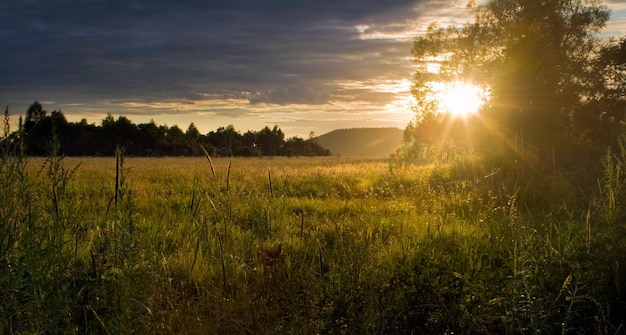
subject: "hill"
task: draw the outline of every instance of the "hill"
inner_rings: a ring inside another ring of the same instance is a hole
[[[313,140],[323,147],[331,151],[332,155],[363,156],[387,156],[392,153],[401,145],[403,137],[403,130],[396,128],[354,128],[350,129],[338,129],[314,138]]]

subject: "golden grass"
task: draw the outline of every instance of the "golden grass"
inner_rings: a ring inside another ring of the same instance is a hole
[[[515,191],[507,187],[509,180],[484,179],[485,172],[470,164],[459,166],[410,165],[399,168],[382,159],[339,157],[305,158],[153,158],[125,157],[123,169],[124,187],[119,187],[120,205],[111,207],[116,191],[116,158],[67,158],[61,161],[68,170],[80,165],[69,181],[53,224],[46,194],[59,194],[42,168],[44,159],[28,159],[27,173],[37,181],[23,199],[35,199],[27,209],[36,214],[24,217],[28,224],[61,228],[54,258],[37,259],[18,242],[15,249],[34,271],[59,275],[32,283],[13,273],[0,279],[12,285],[30,285],[28,292],[44,291],[51,279],[65,297],[49,304],[58,307],[72,301],[71,313],[54,315],[77,332],[111,333],[121,329],[161,333],[442,333],[449,331],[475,333],[484,330],[513,333],[528,327],[550,333],[569,322],[573,315],[591,310],[589,304],[561,318],[562,306],[576,307],[563,290],[596,282],[603,272],[585,270],[596,257],[577,259],[581,252],[594,252],[588,225],[580,224],[566,211],[546,214],[519,207]],[[21,309],[41,310],[41,306],[22,299],[19,291],[0,289],[14,301],[24,301]],[[10,238],[48,238],[48,230],[37,228],[43,237],[32,234],[33,230],[16,231]],[[546,324],[535,323],[533,313],[543,313]],[[605,293],[586,290],[585,294],[599,298]],[[596,323],[607,325],[600,309]],[[11,311],[14,304],[0,304],[0,308]],[[32,320],[47,320],[32,313]]]

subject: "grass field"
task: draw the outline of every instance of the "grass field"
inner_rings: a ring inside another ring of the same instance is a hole
[[[71,158],[27,159],[4,155],[0,163],[3,175],[0,214],[0,334],[64,333],[263,334],[427,334],[583,333],[616,334],[624,331],[626,272],[625,211],[620,207],[626,198],[623,170],[626,166],[623,153],[605,160],[605,173],[594,196],[554,175],[551,180],[523,179],[496,169],[478,157],[461,157],[445,164],[403,165],[379,159],[334,157],[316,158],[291,158],[213,159],[211,163],[205,158]]]

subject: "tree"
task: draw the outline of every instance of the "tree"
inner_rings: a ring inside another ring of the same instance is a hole
[[[230,156],[237,155],[241,148],[242,141],[242,137],[240,133],[235,129],[233,125],[230,125],[226,127],[220,127],[215,131],[211,131],[207,136],[208,142],[216,148],[218,155],[225,156]]]
[[[183,154],[185,143],[185,136],[182,130],[178,125],[174,125],[167,130],[166,135],[166,140],[168,144],[170,151],[172,155],[178,156]]]
[[[111,113],[108,113],[106,117],[102,120],[101,125],[104,128],[109,127],[113,127],[115,123],[115,119]]]
[[[193,122],[188,126],[188,128],[185,133],[185,135],[189,142],[193,143],[197,142],[201,135],[200,132]]]
[[[28,122],[35,122],[35,123],[43,118],[47,115],[47,111],[44,110],[42,105],[38,101],[34,101],[28,108],[26,113],[26,117],[25,121]]]
[[[601,144],[616,144],[615,141],[622,131],[622,124],[625,118],[626,106],[626,37],[618,41],[612,40],[604,44],[594,66],[596,78],[583,105],[574,115],[574,121],[577,127],[586,138],[592,139]]]
[[[163,155],[166,146],[165,139],[166,129],[161,127],[157,126],[153,119],[150,122],[141,124],[138,125],[140,136],[141,141],[137,144],[141,146],[143,155],[151,156],[155,155],[158,156]]]
[[[80,122],[74,123],[70,123],[69,127],[73,136],[69,144],[61,143],[61,148],[68,146],[72,149],[69,154],[76,156],[98,155],[102,153],[100,150],[99,131],[100,128],[94,124],[89,124],[86,119],[82,118]]]
[[[284,134],[280,128],[276,125],[271,129],[267,126],[257,133],[257,143],[263,155],[270,156],[281,154],[280,150],[284,141]]]
[[[65,116],[61,110],[53,110],[49,116],[51,125],[51,136],[56,136],[56,141],[60,144],[62,143],[66,145],[61,148],[57,148],[62,151],[58,154],[64,154],[73,151],[71,144],[74,135]]]
[[[417,68],[412,91],[417,101],[416,131],[425,122],[442,121],[442,116],[438,114],[436,102],[432,98],[434,91],[433,83],[448,83],[460,80],[473,83],[490,90],[490,100],[481,113],[481,122],[473,125],[492,143],[499,138],[500,149],[514,150],[516,138],[523,139],[526,146],[542,159],[552,155],[554,148],[566,148],[577,135],[573,118],[597,87],[594,83],[597,78],[596,58],[600,50],[600,43],[597,34],[608,20],[609,11],[596,0],[495,0],[483,5],[467,5],[474,15],[474,21],[460,26],[440,27],[433,23],[425,33],[415,39],[413,50]]]
[[[185,150],[184,154],[187,155],[197,156],[202,154],[199,145],[201,143],[200,140],[202,136],[200,132],[192,121],[188,127],[184,135],[185,141]]]
[[[277,155],[328,155],[329,152],[312,141],[306,141],[295,137],[284,142],[284,133],[276,126],[272,129],[266,127],[260,132],[249,130],[243,136],[231,125],[219,128],[203,136],[193,122],[185,132],[178,126],[157,125],[154,121],[137,125],[125,116],[114,117],[110,113],[101,121],[101,125],[89,124],[86,119],[76,122],[68,122],[61,110],[54,110],[48,115],[41,105],[36,101],[26,113],[29,127],[28,132],[20,130],[7,135],[10,125],[5,121],[5,136],[0,142],[5,147],[11,143],[18,145],[25,144],[25,154],[41,156],[48,155],[54,150],[58,149],[57,154],[75,156],[112,155],[118,146],[125,147],[127,154],[141,156],[160,156],[171,155],[197,156],[205,154],[200,145],[212,156],[246,156]],[[261,137],[265,152],[261,151],[259,143],[259,133]],[[5,119],[8,118],[8,106],[5,112]]]
[[[101,145],[101,150],[106,154],[115,152],[116,147],[120,146],[126,148],[130,154],[134,154],[132,147],[134,142],[138,139],[139,129],[131,120],[124,116],[119,116],[116,121],[111,114],[108,114],[105,119],[102,120],[101,135],[103,138],[103,142]]]
[[[38,101],[34,101],[29,107],[26,112],[26,116],[24,124],[24,131],[26,148],[26,152],[31,155],[45,155],[49,153],[52,143],[53,126],[51,118],[47,115],[47,111],[43,109],[43,107]]]
[[[259,156],[263,153],[258,149],[257,140],[257,132],[249,130],[242,135],[242,139],[243,151],[241,154],[245,156]]]
[[[322,147],[316,142],[312,139],[305,140],[299,137],[295,136],[287,139],[284,143],[284,154],[287,156],[326,156],[330,155],[330,151]]]

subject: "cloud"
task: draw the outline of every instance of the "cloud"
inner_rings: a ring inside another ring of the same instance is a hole
[[[386,44],[392,45],[408,55],[410,46],[397,40],[369,41],[362,39],[355,26],[363,22],[392,22],[398,15],[409,16],[416,1],[298,1],[276,0],[254,2],[246,1],[84,1],[70,0],[55,2],[9,0],[0,5],[0,39],[5,47],[0,73],[3,78],[11,78],[0,83],[0,89],[6,92],[35,94],[44,90],[64,92],[66,96],[93,96],[101,98],[197,98],[199,94],[226,90],[260,92],[251,102],[274,102],[280,104],[295,102],[323,103],[331,95],[324,92],[326,83],[337,78],[357,79],[369,76],[372,71],[394,72],[393,64],[385,64],[384,55],[372,56]]]
[[[302,106],[310,105],[311,109],[330,114],[343,110],[351,113],[352,107],[385,110],[386,106],[403,99],[408,90],[389,90],[390,85],[401,85],[411,79],[412,65],[411,55],[412,39],[434,20],[444,23],[453,21],[462,22],[467,16],[464,0],[447,1],[439,0],[262,0],[182,0],[2,0],[0,4],[0,43],[3,47],[0,65],[0,103],[27,107],[34,99],[54,101],[68,113],[109,112],[122,114],[145,115],[152,113],[218,115],[228,115],[240,118],[266,112],[265,107],[285,108],[287,113],[312,112]],[[618,7],[622,2],[612,1]]]
[[[329,102],[330,95],[323,90],[301,86],[297,86],[293,87],[282,87],[264,92],[260,93],[250,99],[250,104],[267,103],[282,105],[295,104],[308,104],[315,105],[324,104]]]
[[[626,31],[626,2],[622,1],[617,1],[613,0],[605,2],[607,6],[611,11],[611,19],[608,23],[606,28],[603,32],[603,36],[611,36],[620,38],[623,37]]]

